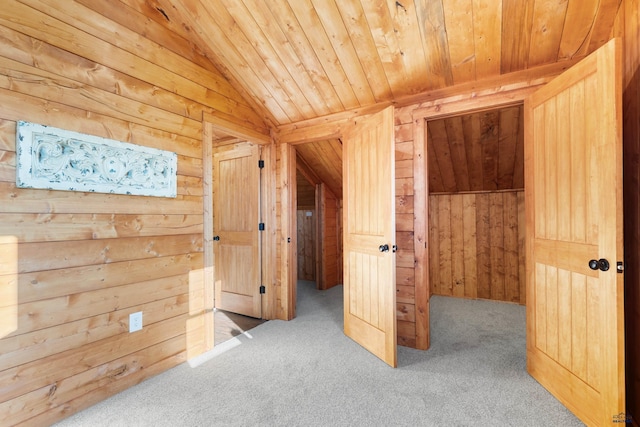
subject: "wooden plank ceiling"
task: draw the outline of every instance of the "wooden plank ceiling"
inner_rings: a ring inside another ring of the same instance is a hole
[[[224,75],[271,128],[384,102],[397,102],[408,96],[544,65],[584,57],[609,39],[620,0],[243,0],[119,0],[117,7],[112,0],[75,0],[118,23],[155,40],[161,45],[185,55],[184,46],[190,46],[209,59],[211,67]],[[448,177],[441,176],[443,191],[455,188]],[[502,185],[505,176],[488,178],[484,170],[481,175]],[[474,188],[463,179],[455,187]],[[445,128],[451,129],[456,123],[445,121]],[[459,129],[446,134],[460,134],[464,130]],[[462,175],[453,169],[456,178]]]
[[[490,111],[486,111],[435,120],[427,122],[428,139],[429,193],[453,193],[475,191],[492,191],[524,188],[524,142],[523,105]]]

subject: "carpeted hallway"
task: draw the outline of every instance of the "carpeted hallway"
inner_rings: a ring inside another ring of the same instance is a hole
[[[486,301],[474,301],[440,297],[432,297],[431,325],[432,347],[426,352],[402,347],[398,347],[398,369],[390,368],[342,334],[342,286],[318,292],[312,283],[300,282],[298,286],[298,317],[290,322],[269,321],[217,347],[211,354],[196,360],[196,368],[186,363],[142,383],[61,422],[59,426],[367,426],[577,426],[582,424],[553,397],[525,372],[525,308],[520,306]]]

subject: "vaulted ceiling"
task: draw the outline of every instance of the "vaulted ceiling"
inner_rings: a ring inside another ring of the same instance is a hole
[[[116,22],[139,33],[207,68],[214,69],[225,77],[264,121],[267,129],[384,102],[398,102],[418,94],[553,63],[580,59],[609,40],[621,0],[118,0],[75,0]],[[438,139],[438,150],[430,160],[431,170],[441,170],[440,176],[430,176],[430,186],[439,191],[473,190],[479,185],[473,176],[482,176],[483,189],[506,188],[508,180],[514,186],[521,187],[520,167],[516,155],[522,144],[513,118],[521,112],[516,111],[438,122],[428,128],[434,140]],[[298,151],[308,164],[320,163],[322,153],[315,147]],[[341,180],[339,167],[330,168],[326,180]],[[456,157],[465,151],[459,147],[468,147],[467,171]],[[507,154],[490,151],[506,145],[510,147]],[[485,129],[485,134],[469,135],[474,130]],[[510,120],[507,132],[503,119]]]
[[[137,16],[165,27],[178,37],[188,40],[209,59],[222,74],[234,84],[272,127],[386,101],[397,100],[405,96],[556,62],[584,56],[609,39],[620,0],[181,0],[120,0],[122,7],[115,8],[118,12],[102,10],[123,25],[130,27],[136,25]],[[102,1],[78,0],[89,7],[98,8]]]

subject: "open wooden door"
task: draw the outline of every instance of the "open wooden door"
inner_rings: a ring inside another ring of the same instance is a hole
[[[242,146],[223,147],[216,150],[213,156],[213,186],[215,293],[215,307],[220,309],[258,318],[262,318],[260,286],[260,275],[261,267],[259,233],[260,175],[259,170],[260,146],[247,144]]]
[[[525,103],[525,167],[527,295],[527,363],[529,372],[587,425],[608,425],[624,416],[625,404],[623,300],[623,275],[616,263],[623,260],[622,207],[621,76],[619,41],[613,40],[532,95]]]
[[[344,252],[344,326],[345,334],[390,365],[396,368],[396,340],[395,227],[395,213],[393,107],[389,108],[360,120],[343,135]]]

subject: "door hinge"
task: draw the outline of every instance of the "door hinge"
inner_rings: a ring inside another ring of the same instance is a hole
[[[259,160],[258,163],[258,167],[261,169],[263,169],[265,165],[264,160]]]
[[[263,285],[261,285],[260,288],[260,294],[265,294],[266,292],[266,287]]]
[[[259,223],[259,231],[264,231],[265,229],[265,223]]]

